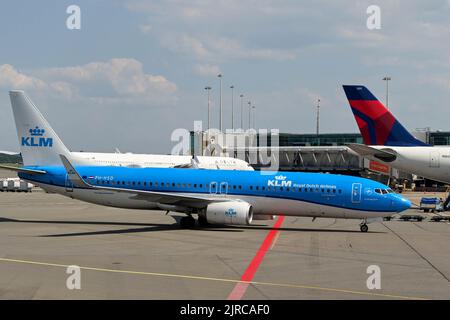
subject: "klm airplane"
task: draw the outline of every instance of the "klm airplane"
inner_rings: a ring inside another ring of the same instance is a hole
[[[179,223],[184,227],[193,227],[196,222],[194,216],[198,216],[198,223],[203,226],[210,224],[248,225],[255,219],[267,219],[273,215],[357,219],[361,220],[360,228],[362,232],[367,232],[369,223],[408,209],[411,203],[384,185],[374,181],[357,177],[315,173],[190,169],[164,168],[138,168],[90,165],[78,164],[71,160],[71,155],[50,126],[40,127],[35,124],[40,123],[39,114],[28,114],[17,128],[18,136],[22,155],[27,165],[21,168],[1,167],[17,171],[20,178],[39,186],[46,190],[84,201],[107,206],[149,210],[165,210],[169,212],[180,212],[186,214]]]

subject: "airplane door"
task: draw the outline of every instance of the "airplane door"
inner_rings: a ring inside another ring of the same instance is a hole
[[[440,155],[438,151],[431,151],[429,155],[429,166],[432,168],[438,168],[440,167],[439,158]]]
[[[70,180],[67,174],[66,173],[65,182],[65,188],[66,192],[73,192],[73,184]]]
[[[360,203],[361,201],[362,184],[360,183],[353,183],[352,186],[352,190],[351,199],[352,203]]]
[[[212,194],[217,194],[217,188],[218,190],[217,182],[211,182],[209,186],[210,188],[209,193]]]
[[[221,182],[220,185],[220,189],[219,193],[226,196],[227,194],[228,187],[228,183],[226,182]]]

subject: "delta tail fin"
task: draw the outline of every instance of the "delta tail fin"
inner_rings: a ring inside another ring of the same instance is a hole
[[[70,153],[63,143],[40,112],[24,91],[10,91],[9,93],[16,126],[19,143],[24,165],[29,166],[61,165],[60,154],[70,157]]]
[[[404,146],[429,146],[429,145],[417,139],[409,133],[395,117],[365,86],[359,85],[344,85],[343,87],[356,121],[360,130],[361,134],[366,145]]]

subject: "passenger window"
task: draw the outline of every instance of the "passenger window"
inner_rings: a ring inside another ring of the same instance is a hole
[[[283,187],[278,188],[281,190],[279,191],[283,191]]]
[[[252,190],[253,190],[253,186],[249,186],[249,189]]]
[[[260,188],[263,190],[265,190],[265,187],[263,186]],[[258,187],[257,186],[257,188],[258,188]]]
[[[161,186],[164,187],[164,182],[163,183],[162,181]]]
[[[259,190],[259,186],[256,186],[256,190]]]

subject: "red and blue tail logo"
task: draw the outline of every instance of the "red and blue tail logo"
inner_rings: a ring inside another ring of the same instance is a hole
[[[366,87],[358,85],[344,85],[343,88],[348,100],[364,141],[366,145],[406,146],[429,146],[429,145],[413,137],[392,114]]]

